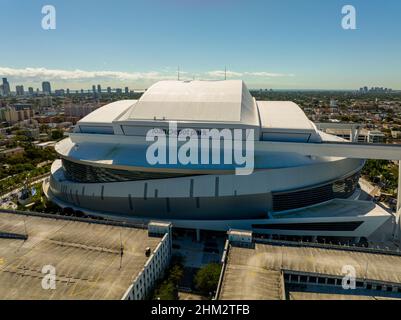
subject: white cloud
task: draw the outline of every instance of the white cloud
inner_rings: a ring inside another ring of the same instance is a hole
[[[241,73],[227,70],[228,71],[220,70],[216,70],[214,71],[210,71],[205,74],[211,77],[217,77],[221,78],[225,76],[226,74],[226,76],[231,78],[232,77],[240,77],[244,74]]]
[[[166,75],[156,71],[146,72],[136,72],[132,73],[115,71],[84,71],[79,69],[73,70],[50,69],[42,68],[29,68],[17,69],[0,67],[0,75],[7,77],[13,77],[11,78],[32,81],[54,80],[69,81],[85,81],[93,79],[101,79],[123,81],[150,80],[157,80],[166,78]]]
[[[165,68],[161,71],[139,72],[103,71],[86,71],[78,69],[74,70],[51,69],[43,68],[16,68],[0,67],[0,77],[8,77],[15,81],[28,82],[41,82],[45,80],[59,82],[81,82],[90,83],[92,80],[108,82],[133,82],[152,83],[160,80],[177,79],[177,70],[170,70]],[[201,73],[192,74],[186,71],[180,71],[183,80],[185,78],[192,79],[195,75],[197,79],[205,79],[209,78],[218,79],[223,79],[225,75],[229,78],[257,78],[262,79],[284,77],[293,77],[293,74],[272,73],[263,71],[257,72],[240,72],[219,70],[215,70]]]
[[[262,77],[276,78],[277,77],[292,77],[295,75],[293,74],[286,74],[278,73],[260,72],[245,72],[244,74],[249,76]]]
[[[206,73],[209,76],[223,78],[226,74],[227,78],[254,77],[272,78],[283,77],[292,77],[295,75],[293,74],[274,73],[268,72],[237,72],[226,70],[228,71],[220,70],[216,70],[214,71],[210,71]]]

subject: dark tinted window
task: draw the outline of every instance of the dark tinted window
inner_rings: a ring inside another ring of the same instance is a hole
[[[273,210],[277,212],[290,210],[309,206],[335,199],[345,199],[350,197],[356,190],[360,176],[360,172],[350,177],[318,187],[296,191],[273,193]]]

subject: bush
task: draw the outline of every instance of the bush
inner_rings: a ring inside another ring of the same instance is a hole
[[[198,290],[199,290],[205,294],[208,295],[211,293],[216,291],[221,271],[221,265],[216,263],[212,263],[205,266],[198,271],[195,277],[195,284]]]
[[[162,300],[178,300],[178,287],[184,273],[183,267],[180,259],[174,257],[172,260],[170,269],[169,269],[164,281],[161,284],[154,292],[153,299]]]
[[[173,283],[176,285],[178,285],[181,280],[183,276],[183,269],[181,265],[174,265],[171,269],[169,273],[169,275],[168,279]]]
[[[155,295],[155,297],[160,300],[178,300],[178,291],[176,286],[171,281],[167,280],[162,283],[162,285],[156,290]]]
[[[51,132],[51,136],[52,140],[59,140],[63,138],[64,136],[64,132],[62,130],[56,129]]]

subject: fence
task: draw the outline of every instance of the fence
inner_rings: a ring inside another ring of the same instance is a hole
[[[128,222],[121,222],[109,220],[96,220],[92,218],[82,218],[50,214],[28,211],[15,210],[7,209],[0,209],[0,213],[16,214],[20,215],[37,217],[44,218],[54,219],[59,220],[63,220],[95,224],[114,226],[121,227],[133,228],[142,229],[147,229],[147,225],[143,224],[139,224]]]
[[[376,254],[388,255],[401,256],[401,252],[399,248],[396,250],[392,250],[388,248],[377,248],[367,247],[369,248],[355,246],[343,245],[328,244],[308,242],[300,242],[280,240],[265,239],[259,238],[254,238],[255,243],[267,244],[277,246],[303,247],[307,247],[325,249],[337,250],[358,252]]]

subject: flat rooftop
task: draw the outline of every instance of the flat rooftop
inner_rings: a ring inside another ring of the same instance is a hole
[[[23,235],[28,234],[28,240],[8,239],[0,237],[0,299],[11,299],[44,300],[48,299],[79,300],[120,300],[144,266],[147,260],[145,252],[148,247],[153,251],[162,239],[149,237],[147,230],[101,224],[90,223],[68,220],[0,213],[0,234],[5,233]],[[44,275],[41,269],[47,265],[55,266],[56,272],[56,290],[44,290],[41,285]],[[120,263],[121,242],[123,243],[124,251],[121,270]]]
[[[277,271],[250,265],[245,265],[230,263],[226,268],[222,289],[219,300],[282,300],[285,293],[285,288],[281,278],[281,272]]]
[[[401,283],[401,256],[397,256],[350,251],[304,247],[298,247],[280,246],[256,243],[254,249],[230,246],[224,275],[219,296],[219,300],[241,299],[268,300],[281,299],[285,291],[281,277],[281,271],[286,270],[298,272],[318,274],[322,275],[343,277],[342,268],[346,265],[351,265],[355,268],[358,278],[365,278],[369,280],[397,283]],[[302,299],[302,294],[294,295],[294,299]]]
[[[289,295],[289,299],[292,300],[308,301],[309,300],[337,300],[335,301],[342,300],[394,300],[390,298],[378,296],[362,296],[352,295],[330,294],[317,293],[305,292],[290,292]]]

